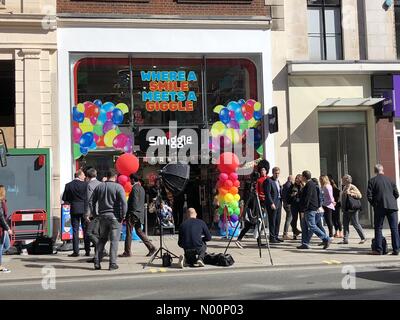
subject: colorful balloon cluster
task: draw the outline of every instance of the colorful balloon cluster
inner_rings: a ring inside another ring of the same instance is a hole
[[[232,101],[228,103],[226,107],[222,105],[217,105],[213,110],[214,112],[219,114],[219,120],[212,125],[211,130],[211,138],[209,147],[212,151],[225,150],[231,150],[233,145],[239,142],[243,142],[249,134],[249,130],[254,130],[254,143],[259,155],[263,155],[262,142],[261,143],[262,137],[260,125],[260,121],[262,117],[261,103],[251,99],[247,100],[241,99],[238,101]]]
[[[118,183],[121,184],[125,191],[126,197],[129,197],[129,195],[132,189],[132,184],[131,184],[129,176],[137,172],[139,168],[139,162],[138,158],[134,155],[129,153],[125,153],[118,158],[115,165],[116,169],[119,174],[118,178],[117,179]]]
[[[220,172],[219,179],[216,186],[219,195],[217,196],[219,204],[220,226],[222,232],[225,228],[227,223],[230,222],[231,226],[239,221],[240,210],[239,205],[240,197],[239,193],[240,182],[238,179],[238,175],[236,172],[239,166],[239,158],[233,153],[229,152],[225,152],[220,155],[217,164],[217,166]]]
[[[133,142],[132,136],[122,133],[118,126],[124,121],[124,114],[129,112],[128,106],[124,103],[115,104],[111,102],[102,103],[102,101],[98,99],[92,102],[87,101],[83,103],[78,103],[72,110],[73,125],[72,132],[73,141],[74,159],[78,159],[81,155],[85,155],[91,150],[107,147],[125,151],[132,154]]]

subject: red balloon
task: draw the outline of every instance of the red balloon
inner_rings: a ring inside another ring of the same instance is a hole
[[[123,187],[128,181],[129,183],[129,177],[128,177],[125,175],[122,175],[118,176],[118,183],[122,185]]]
[[[238,180],[234,181],[233,185],[236,187],[239,187],[240,186],[240,182],[241,181]]]
[[[120,175],[130,176],[132,174],[137,172],[139,168],[139,162],[138,158],[134,155],[133,154],[125,153],[117,159],[116,164],[116,169]]]
[[[124,186],[123,187],[125,191],[125,192],[130,193],[132,191],[132,187],[133,187],[131,183],[132,182],[126,182]]]
[[[217,162],[217,165],[220,172],[226,173],[228,174],[236,171],[239,166],[239,160],[237,156],[233,153],[229,152],[225,152],[220,155],[220,156]]]
[[[229,190],[229,189],[233,187],[233,182],[230,180],[226,180],[224,183],[224,188]]]
[[[238,179],[238,174],[234,172],[233,172],[229,174],[229,179],[233,181],[233,182]]]

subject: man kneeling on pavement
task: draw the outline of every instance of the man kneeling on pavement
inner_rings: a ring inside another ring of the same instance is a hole
[[[197,214],[194,208],[189,208],[187,211],[187,220],[182,223],[179,230],[179,234],[178,245],[184,249],[184,256],[181,256],[179,260],[179,264],[181,268],[187,265],[194,267],[204,267],[204,262],[203,262],[207,249],[206,242],[211,240],[211,235],[207,226],[203,220],[197,219]]]

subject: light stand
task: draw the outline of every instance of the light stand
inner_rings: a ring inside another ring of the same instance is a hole
[[[262,216],[262,208],[260,202],[259,197],[256,191],[255,185],[257,180],[253,181],[252,180],[250,194],[243,209],[242,216],[245,214],[250,203],[252,203],[252,212],[256,212],[257,216],[257,222],[255,226],[258,232],[258,236],[257,241],[259,250],[260,258],[262,257],[262,253],[261,248],[262,245],[261,240],[261,231],[263,231],[265,236],[268,251],[271,265],[273,265],[273,262],[270,250],[269,242],[263,217]],[[230,238],[227,246],[224,252],[225,255],[227,251],[239,225],[239,222],[235,228]]]

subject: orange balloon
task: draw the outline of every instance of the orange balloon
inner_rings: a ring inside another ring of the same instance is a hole
[[[233,196],[234,195],[238,194],[238,188],[237,187],[233,187],[229,189],[229,194],[230,192]]]
[[[224,195],[228,193],[228,190],[223,188],[219,188],[218,190],[220,195]]]

